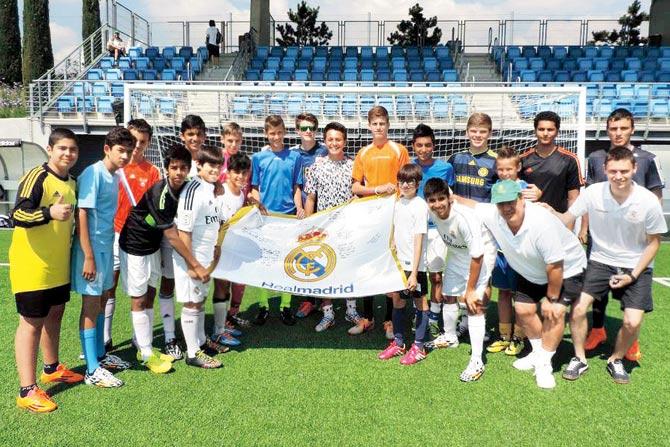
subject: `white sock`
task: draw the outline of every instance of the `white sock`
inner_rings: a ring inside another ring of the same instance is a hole
[[[324,316],[328,316],[332,318],[334,318],[334,314],[333,305],[331,304],[332,305],[323,306],[322,309]]]
[[[533,352],[537,353],[541,348],[542,342],[541,338],[533,339],[528,338],[531,345],[532,351]]]
[[[200,344],[198,338],[198,322],[200,314],[198,310],[184,307],[183,306],[181,314],[181,324],[187,348],[187,356],[193,359],[200,348]]]
[[[443,304],[442,311],[445,335],[452,339],[457,337],[456,328],[459,312],[458,304],[454,303],[455,304]]]
[[[105,343],[109,342],[112,338],[112,331],[113,317],[115,310],[115,297],[111,297],[107,300],[105,308],[104,333],[104,341]]]
[[[485,322],[485,315],[473,315],[469,317],[469,325],[468,329],[471,343],[471,360],[477,360],[481,362],[484,342],[485,330],[486,323]]]
[[[198,337],[199,345],[201,346],[205,343],[207,339],[205,331],[205,313],[204,309],[199,310],[198,323]]]
[[[228,311],[229,307],[229,300],[224,302],[213,302],[214,312],[214,329],[213,334],[218,334],[223,332],[226,328],[225,324]]]
[[[165,340],[167,342],[172,340],[176,338],[175,333],[175,306],[172,294],[168,296],[160,294],[159,297],[159,306],[162,318],[164,328]]]
[[[353,314],[357,312],[356,305],[356,300],[354,299],[347,299],[346,302],[347,310],[347,314]]]
[[[153,341],[153,337],[154,317],[154,309],[152,308],[146,308],[145,311],[149,317],[150,326],[151,330],[151,335]]]
[[[555,351],[548,351],[544,348],[541,345],[537,354],[537,360],[536,364],[539,365],[551,365],[551,360],[553,356],[555,353]]]
[[[151,346],[152,339],[150,318],[145,309],[142,311],[132,311],[132,322],[137,342],[138,347],[144,360],[147,360],[152,354],[152,344]]]

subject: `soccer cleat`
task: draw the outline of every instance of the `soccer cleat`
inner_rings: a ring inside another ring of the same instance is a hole
[[[371,331],[374,327],[374,320],[369,320],[365,318],[361,318],[356,324],[356,325],[350,328],[347,332],[351,335],[358,335]]]
[[[459,379],[463,382],[473,382],[478,380],[484,373],[485,367],[482,361],[471,358],[465,370],[460,374]]]
[[[394,338],[394,334],[392,321],[384,321],[383,325],[386,339],[389,340],[393,340]]]
[[[103,367],[99,367],[91,374],[87,373],[84,380],[87,385],[91,385],[103,388],[114,388],[122,386],[124,382],[113,375],[113,374]]]
[[[424,349],[420,349],[416,344],[412,344],[410,350],[401,358],[400,363],[403,365],[412,365],[426,358],[427,353]]]
[[[204,347],[205,347],[204,351],[201,347],[205,354],[209,355],[213,355],[225,353],[231,349],[226,345],[221,344],[209,337],[207,337]]]
[[[641,360],[642,356],[638,340],[635,340],[631,346],[630,346],[625,355],[625,358],[629,361],[634,362],[638,362]]]
[[[224,332],[212,335],[211,339],[217,343],[222,345],[232,347],[237,347],[242,343],[227,332],[225,330]]]
[[[502,337],[498,339],[497,339],[486,348],[489,353],[496,353],[504,351],[510,346],[511,340]]]
[[[608,362],[606,368],[607,371],[610,375],[615,383],[622,384],[628,384],[630,381],[630,376],[626,371],[622,362],[620,358],[611,362]]]
[[[518,359],[513,362],[513,367],[518,370],[523,371],[528,371],[532,370],[536,367],[535,362],[535,354],[532,352],[526,356]]]
[[[305,318],[315,310],[316,306],[312,303],[308,301],[303,301],[300,305],[297,312],[296,311],[296,316],[299,318]]]
[[[536,383],[539,388],[546,389],[551,389],[555,388],[556,384],[555,378],[553,374],[553,370],[550,363],[546,363],[544,364],[535,366],[535,373]]]
[[[212,369],[219,368],[223,366],[221,362],[214,358],[206,354],[203,350],[199,350],[193,358],[187,356],[185,361],[187,365],[207,369]]]
[[[430,349],[457,348],[459,346],[459,342],[457,338],[451,338],[445,334],[440,334],[438,337],[431,341],[426,344]]]
[[[243,335],[242,331],[236,328],[234,324],[229,322],[230,321],[226,321],[224,330],[228,333],[234,337],[239,337]]]
[[[58,406],[45,391],[35,385],[25,397],[17,396],[16,401],[18,407],[37,413],[47,413],[56,410]]]
[[[48,374],[43,371],[40,376],[41,383],[76,383],[80,382],[84,380],[84,376],[66,368],[64,364],[60,363],[57,368],[55,372]]]
[[[138,359],[141,363],[141,364],[147,368],[152,372],[156,374],[162,374],[167,372],[172,369],[172,362],[168,360],[165,360],[152,351],[152,355],[148,359],[144,360],[140,352],[138,352]]]
[[[397,356],[403,355],[406,351],[406,350],[404,345],[400,346],[396,344],[394,339],[383,351],[378,354],[378,359],[383,360],[387,360]]]
[[[334,326],[335,322],[333,316],[325,315],[324,315],[321,320],[315,327],[316,332],[322,332]]]
[[[573,357],[565,369],[562,375],[564,379],[573,381],[576,380],[584,374],[589,368],[587,364],[576,357]]]
[[[123,360],[119,357],[115,355],[111,354],[107,354],[101,359],[99,359],[99,364],[102,368],[106,369],[123,370],[130,368],[131,364],[128,362]]]
[[[505,349],[504,353],[507,355],[511,356],[515,356],[522,352],[524,348],[524,344],[523,340],[520,339],[515,336],[513,336],[508,347]]]
[[[177,343],[176,339],[172,339],[165,344],[164,350],[166,354],[172,357],[175,361],[183,359],[183,353],[180,347]]]
[[[269,312],[267,308],[265,307],[260,307],[256,316],[253,322],[254,325],[261,326],[265,324],[269,316]]]
[[[584,347],[587,351],[596,349],[599,345],[604,344],[607,340],[607,335],[605,330],[603,326],[603,328],[592,328],[587,337]]]
[[[297,321],[290,307],[283,307],[285,308],[281,309],[280,318],[283,324],[288,325],[286,326],[291,326],[296,325]]]
[[[346,312],[345,316],[345,320],[354,324],[357,324],[362,318],[355,309],[353,312]]]
[[[152,356],[155,357],[161,361],[166,362],[172,363],[175,359],[170,355],[165,354],[161,353],[158,349],[154,348],[152,348]],[[136,354],[136,359],[141,363],[145,362],[142,353],[138,350]]]
[[[250,321],[241,317],[237,314],[231,315],[229,314],[226,321],[240,327],[249,327],[251,323],[250,322]]]
[[[438,320],[429,320],[428,327],[429,332],[432,338],[436,338],[440,335],[440,331],[439,322]]]

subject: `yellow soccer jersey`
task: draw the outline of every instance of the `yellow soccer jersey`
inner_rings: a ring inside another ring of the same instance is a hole
[[[12,293],[41,290],[62,286],[70,282],[70,255],[74,217],[66,221],[51,220],[49,209],[62,195],[65,203],[76,205],[76,182],[72,177],[63,178],[54,173],[46,164],[32,169],[21,179],[14,208],[12,211],[15,227],[9,252],[10,274]]]

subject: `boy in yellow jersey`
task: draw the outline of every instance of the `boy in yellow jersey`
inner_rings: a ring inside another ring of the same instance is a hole
[[[21,180],[12,215],[15,225],[9,252],[11,289],[16,299],[19,322],[15,339],[15,349],[20,388],[17,405],[33,412],[49,412],[56,409],[57,405],[46,392],[36,385],[36,366],[38,345],[42,348],[44,368],[40,378],[43,383],[73,383],[83,381],[83,376],[69,370],[60,362],[58,357],[61,322],[65,305],[70,296],[70,257],[73,223],[73,209],[76,202],[75,180],[70,177],[69,171],[76,162],[79,152],[75,134],[68,129],[59,128],[52,130],[47,147],[48,162],[29,171]]]

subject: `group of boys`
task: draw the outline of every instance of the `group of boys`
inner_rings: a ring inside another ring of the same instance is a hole
[[[377,356],[384,361],[400,355],[402,364],[410,365],[425,359],[429,348],[454,348],[467,332],[472,348],[470,361],[459,378],[466,383],[480,379],[484,371],[485,316],[492,285],[499,289],[499,336],[486,350],[518,356],[528,339],[531,353],[513,363],[517,369],[534,369],[538,387],[554,388],[551,360],[562,335],[566,307],[572,305],[571,327],[576,352],[562,376],[574,381],[588,369],[585,352],[604,342],[601,310],[596,314],[596,303],[605,303],[610,289],[623,306],[625,319],[607,368],[616,383],[626,383],[629,379],[620,359],[640,359],[637,337],[644,312],[651,311],[651,268],[665,225],[658,199],[650,203],[647,196],[663,187],[660,171],[652,154],[630,145],[634,119],[627,110],[616,110],[606,121],[613,148],[589,156],[588,187],[583,195],[578,194],[584,183],[576,156],[556,144],[561,119],[554,112],[541,112],[534,118],[537,146],[520,155],[506,146],[496,153],[488,147],[493,124],[488,114],[474,113],[465,126],[470,148],[452,155],[447,162],[433,157],[436,136],[430,127],[421,123],[412,134],[413,161],[403,145],[389,139],[390,118],[385,108],[375,105],[367,115],[373,142],[359,150],[353,161],[346,156],[346,128],[337,122],[326,125],[323,144],[316,140],[317,118],[305,112],[294,121],[301,143],[291,148],[285,143],[286,127],[280,115],[267,116],[264,128],[268,144],[250,158],[240,152],[243,131],[235,122],[224,126],[221,137],[223,150],[206,145],[206,125],[200,117],[188,115],[181,124],[181,144],[174,144],[164,156],[164,177],[144,156],[153,132],[147,122],[136,119],[106,135],[103,160],[85,168],[75,183],[69,173],[79,157],[76,136],[67,129],[54,129],[48,142],[48,162],[29,171],[21,180],[13,215],[16,225],[10,249],[10,277],[20,319],[16,335],[16,357],[20,388],[17,405],[35,412],[53,411],[58,405],[36,383],[37,345],[42,349],[44,366],[40,381],[118,387],[124,383],[109,371],[127,369],[131,364],[110,353],[116,282],[120,274],[123,290],[131,299],[131,318],[138,361],[154,373],[165,373],[184,355],[176,341],[174,293],[181,304],[181,326],[186,347],[186,364],[203,368],[221,367],[215,356],[239,344],[240,329],[249,323],[238,315],[245,286],[214,279],[214,329],[207,337],[203,305],[209,292],[209,277],[219,259],[222,225],[245,204],[257,204],[262,211],[304,217],[357,197],[397,194],[393,237],[396,253],[407,279],[407,289],[388,294],[383,327],[390,345]],[[62,314],[71,289],[83,296],[79,330],[87,373],[80,375],[58,361],[58,347]],[[373,297],[364,297],[362,315],[357,312],[355,300],[347,300],[346,320],[354,324],[347,332],[353,336],[374,330]],[[288,326],[317,309],[313,297],[302,300],[294,316],[290,294],[280,293],[281,321]],[[153,348],[154,299],[157,289],[165,336],[164,353]],[[408,349],[404,340],[404,308],[410,298],[415,308],[415,340]],[[259,310],[252,323],[263,326],[269,316],[270,290],[259,290]],[[318,333],[336,324],[331,300],[322,300],[323,317],[315,328]],[[579,240],[586,242],[588,227],[593,241],[588,265]],[[586,309],[594,303],[594,330],[587,336]],[[572,231],[576,217],[583,216],[578,240]],[[540,237],[552,227],[557,237]],[[459,306],[467,311],[459,324]],[[540,300],[543,320],[536,313]]]

